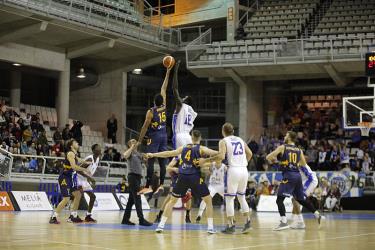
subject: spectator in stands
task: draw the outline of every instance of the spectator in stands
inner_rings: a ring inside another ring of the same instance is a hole
[[[107,121],[107,130],[108,132],[107,137],[110,141],[111,139],[111,143],[117,143],[116,137],[117,129],[117,120],[114,114],[112,114],[110,118]]]
[[[126,176],[124,175],[122,178],[121,182],[118,183],[116,187],[117,192],[122,193],[129,193],[129,187],[128,189],[129,185],[128,187]]]
[[[64,141],[66,141],[72,138],[71,132],[70,131],[69,124],[66,124],[65,127],[62,132],[62,137]]]
[[[31,114],[27,113],[26,118],[24,120],[24,125],[27,126],[31,125]]]
[[[38,118],[37,117],[36,121],[32,121],[31,124],[31,129],[33,130],[37,130],[35,131],[40,132],[44,131],[43,125],[40,123],[40,119]]]
[[[31,158],[31,159],[28,164],[28,171],[31,172],[37,172],[38,168],[38,162],[36,158]]]
[[[39,132],[38,134],[37,143],[41,145],[43,146],[41,147],[48,146],[48,140],[46,135],[46,131],[42,131],[44,132]]]
[[[307,151],[306,149],[306,159],[309,166],[314,170],[316,170],[317,164],[318,154],[318,150],[317,152],[316,147],[311,144],[308,147]]]
[[[60,129],[57,127],[53,135],[53,139],[55,143],[60,143],[63,139]]]
[[[5,141],[2,141],[0,148],[4,149],[4,150],[8,151],[9,147],[6,143]]]
[[[2,111],[0,111],[0,126],[5,126],[6,124],[6,120]]]
[[[37,153],[36,146],[34,142],[32,142],[29,148],[28,153],[30,155],[37,155]]]
[[[259,186],[257,190],[257,196],[264,195],[270,195],[271,193],[272,188],[269,184],[268,180],[264,180]]]
[[[340,198],[341,198],[341,194],[339,189],[336,183],[333,183],[327,194],[326,201],[325,200],[326,209],[327,207],[328,211],[331,211],[335,210],[337,202],[339,202]]]
[[[113,149],[114,148],[108,148],[108,149],[104,151],[104,154],[102,160],[105,161],[113,161],[114,156]]]
[[[83,125],[84,124],[80,121],[76,120],[74,122],[73,120],[73,125],[70,131],[71,135],[72,133],[72,138],[76,140],[81,147],[82,145],[82,133],[81,129]]]
[[[0,103],[0,109],[4,114],[6,112],[8,108],[5,102],[5,100],[1,100]]]
[[[64,151],[63,146],[63,140],[59,140],[61,141],[57,141],[51,148],[51,154],[52,152],[58,157],[60,157],[62,152]]]
[[[247,34],[244,29],[242,24],[240,23],[239,22],[238,28],[236,30],[235,40],[245,40],[247,36]]]
[[[371,164],[371,158],[370,158],[368,153],[365,153],[364,158],[362,162],[361,169],[366,175],[368,175],[372,169]]]
[[[31,117],[31,122],[37,122],[38,118],[40,121],[40,114],[38,111],[36,114]]]
[[[26,141],[22,141],[20,150],[21,152],[19,153],[24,154],[28,154],[29,148]]]
[[[33,139],[32,138],[33,133],[30,126],[26,126],[28,127],[23,131],[23,135],[22,136],[24,141],[29,142]]]
[[[257,192],[256,188],[256,184],[255,180],[251,179],[248,182],[246,192],[246,199],[250,207],[255,211],[256,211],[256,192]]]

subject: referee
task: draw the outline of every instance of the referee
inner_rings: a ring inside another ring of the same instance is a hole
[[[140,190],[141,181],[142,177],[142,154],[137,151],[137,141],[133,139],[128,142],[128,149],[124,153],[124,158],[128,160],[128,175],[129,193],[129,197],[122,222],[122,224],[130,225],[134,225],[136,224],[130,221],[132,207],[135,204],[136,209],[139,220],[139,225],[146,226],[150,226],[153,224],[144,219],[142,208],[141,196],[138,193]]]

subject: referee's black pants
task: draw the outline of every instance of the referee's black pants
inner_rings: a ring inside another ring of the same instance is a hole
[[[133,205],[135,205],[138,218],[139,218],[139,222],[143,221],[144,219],[142,208],[141,196],[137,194],[140,190],[142,176],[137,174],[130,173],[128,176],[129,192],[129,198],[126,206],[124,215],[123,220],[123,222],[129,221],[131,216],[131,213]]]

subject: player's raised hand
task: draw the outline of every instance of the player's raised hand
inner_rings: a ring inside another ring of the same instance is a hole
[[[145,155],[146,159],[153,158],[154,158],[154,155],[152,153],[148,153]]]

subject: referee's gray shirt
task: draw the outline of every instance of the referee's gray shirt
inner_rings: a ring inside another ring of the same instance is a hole
[[[135,151],[133,151],[130,156],[128,160],[129,166],[128,174],[135,174],[142,175],[142,169],[143,171],[142,162],[142,156],[139,152]]]

